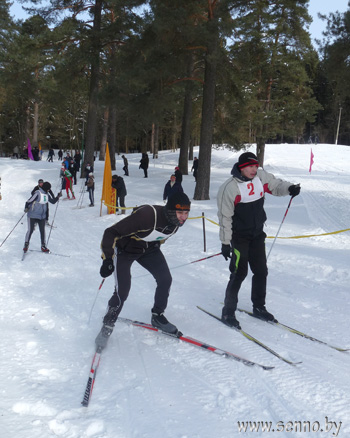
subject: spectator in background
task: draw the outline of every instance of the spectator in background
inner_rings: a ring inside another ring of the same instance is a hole
[[[116,191],[116,214],[124,214],[126,213],[125,206],[125,197],[127,194],[126,186],[122,177],[117,175],[113,175],[112,178],[112,186]],[[118,201],[119,199],[120,207],[123,207],[119,213],[118,205]]]
[[[124,163],[124,168],[123,166],[124,174],[125,176],[129,176],[128,166],[128,162],[127,158],[123,155],[122,156]]]
[[[175,167],[175,171],[174,174],[176,178],[176,182],[180,183],[181,185],[183,178],[183,177],[182,173],[179,168],[180,167]]]
[[[94,177],[93,173],[90,173],[89,176],[87,183],[87,189],[89,193],[90,205],[88,206],[93,207],[94,205],[94,194],[95,184]]]
[[[195,183],[197,181],[197,177],[198,167],[199,162],[197,157],[194,157],[193,164],[191,170],[192,172],[193,170],[193,175],[195,179]]]
[[[53,148],[52,147],[49,149],[47,161],[49,162],[53,162],[53,156],[55,156],[55,153]]]
[[[183,189],[180,183],[176,181],[176,179],[175,174],[171,175],[170,179],[166,184],[164,188],[163,197],[163,201],[165,202],[173,195],[177,193],[183,193]]]
[[[76,176],[77,172],[76,168],[76,164],[73,158],[72,160],[71,158],[70,163],[68,169],[70,172],[72,176],[72,180],[73,180],[75,186],[77,184],[77,180]]]
[[[148,172],[149,162],[149,158],[147,153],[142,153],[142,157],[140,161],[140,165],[139,168],[143,169],[144,173],[144,178],[148,178]]]

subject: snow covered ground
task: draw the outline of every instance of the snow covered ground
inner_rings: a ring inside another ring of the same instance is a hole
[[[76,208],[82,179],[75,187],[77,201],[61,199],[57,207],[50,205],[50,219],[57,227],[52,230],[48,244],[52,252],[69,256],[49,255],[33,251],[21,262],[22,251],[27,225],[25,216],[0,249],[0,309],[1,351],[0,372],[2,377],[0,404],[1,436],[5,438],[127,438],[230,438],[235,436],[326,437],[349,437],[350,353],[342,353],[245,315],[238,315],[242,328],[288,359],[303,362],[296,366],[289,365],[198,310],[197,304],[219,315],[228,278],[228,264],[221,255],[193,264],[189,263],[220,251],[216,211],[216,195],[219,187],[230,175],[231,168],[240,153],[224,150],[213,150],[210,201],[192,201],[191,217],[196,218],[203,213],[214,222],[206,221],[207,253],[203,248],[202,219],[192,219],[162,247],[173,275],[173,284],[166,316],[188,335],[262,364],[276,367],[269,371],[235,362],[178,341],[118,321],[107,348],[103,353],[90,405],[87,409],[81,406],[94,349],[94,340],[113,289],[113,277],[107,278],[99,293],[100,241],[105,228],[120,220],[119,216],[99,214],[104,162],[95,162],[96,187],[94,208],[88,208],[88,195],[84,193],[83,208]],[[350,147],[319,144],[312,146],[315,163],[309,174],[310,145],[267,145],[265,169],[293,183],[301,183],[302,191],[293,201],[280,233],[280,237],[317,236],[297,239],[277,239],[268,261],[269,269],[267,307],[280,321],[334,345],[350,347],[349,322],[349,264],[350,232],[321,235],[349,228],[350,174]],[[54,192],[58,193],[60,161],[50,163],[45,161],[37,162],[1,158],[2,196],[0,203],[0,244],[22,216],[25,202],[40,177],[51,182]],[[125,178],[128,192],[125,203],[129,207],[149,203],[162,203],[163,188],[177,163],[178,152],[161,152],[158,160],[150,160],[149,178],[144,180],[142,170],[138,169],[140,154],[128,155],[130,176]],[[133,269],[132,289],[121,316],[149,323],[155,285],[152,277],[135,262]],[[290,199],[267,195],[265,205],[268,218],[265,231],[269,237],[275,236]],[[243,284],[239,298],[239,306],[251,311],[249,276]],[[192,199],[195,185],[193,175],[184,176],[183,189]],[[39,230],[35,230],[31,240],[31,250],[40,250]],[[122,173],[122,160],[117,156],[117,172]],[[248,426],[243,422],[255,422],[255,432]],[[90,311],[97,295],[97,300],[88,325]],[[274,240],[270,237],[267,242],[267,252]]]

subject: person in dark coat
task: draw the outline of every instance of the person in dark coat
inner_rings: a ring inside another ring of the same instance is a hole
[[[72,179],[75,186],[77,183],[77,176],[76,178],[77,171],[76,164],[74,160],[75,159],[70,159],[70,165],[69,163],[68,169],[72,176]]]
[[[85,184],[86,186],[89,177],[89,173],[93,173],[94,171],[94,169],[92,165],[88,162],[84,169],[85,179],[86,179]]]
[[[49,162],[53,162],[53,158],[55,155],[54,149],[52,147],[49,149],[47,161]]]
[[[123,166],[124,174],[125,176],[129,176],[128,166],[128,162],[127,158],[123,155],[122,156],[124,163],[124,168]]]
[[[143,205],[135,209],[132,214],[105,230],[101,244],[103,262],[99,274],[104,278],[109,277],[115,270],[115,287],[114,292],[108,303],[108,310],[103,319],[103,326],[95,341],[97,348],[104,349],[117,319],[128,296],[131,286],[131,266],[136,261],[154,277],[157,284],[153,303],[151,322],[153,326],[163,331],[176,335],[180,333],[175,325],[169,322],[164,315],[168,300],[172,279],[166,260],[160,248],[161,243],[176,233],[186,222],[190,209],[190,201],[184,193],[178,193],[169,199],[166,206],[154,205]]]
[[[126,213],[125,206],[125,198],[127,194],[125,183],[122,177],[117,175],[113,175],[112,178],[112,186],[116,191],[116,214],[124,214]],[[119,211],[118,206],[118,199],[119,201],[121,209],[120,213]]]
[[[144,170],[144,178],[147,178],[148,176],[149,158],[147,153],[142,153],[142,157],[140,161],[140,166],[138,167]]]
[[[90,205],[88,206],[93,207],[94,205],[94,194],[95,184],[94,177],[93,173],[89,173],[89,178],[87,182],[87,188],[89,193]]]
[[[170,179],[166,184],[164,188],[163,197],[163,201],[165,201],[170,198],[173,194],[178,193],[183,193],[183,189],[181,184],[180,183],[176,181],[176,177],[173,173],[173,175],[171,175]]]
[[[62,161],[63,155],[63,151],[60,149],[59,148],[58,155],[58,160]]]
[[[175,170],[174,174],[176,178],[176,182],[180,183],[181,184],[183,179],[183,175],[178,166],[174,168],[176,169]]]
[[[195,179],[195,181],[197,181],[197,177],[198,167],[199,162],[197,157],[194,157],[193,164],[191,170],[192,172],[193,170],[193,175]]]
[[[55,204],[59,199],[62,195],[61,191],[55,198],[50,195],[51,184],[48,182],[44,182],[40,188],[34,192],[34,193],[26,202],[24,212],[27,213],[28,226],[28,230],[25,237],[25,242],[23,250],[24,252],[28,251],[30,239],[33,232],[35,224],[38,223],[41,239],[41,250],[44,252],[49,252],[49,250],[46,246],[45,235],[45,224],[46,216],[47,212],[48,202]]]
[[[74,156],[74,161],[76,165],[76,171],[79,172],[80,168],[80,164],[82,157],[80,152],[78,151],[77,150]]]

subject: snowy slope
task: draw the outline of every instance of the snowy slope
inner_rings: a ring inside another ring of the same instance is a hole
[[[31,252],[21,261],[22,249],[27,226],[25,216],[0,249],[0,329],[2,334],[0,371],[2,378],[0,405],[2,438],[45,438],[50,437],[79,438],[230,438],[241,434],[238,422],[271,422],[271,431],[246,432],[248,436],[312,437],[349,436],[350,353],[342,353],[242,314],[237,315],[244,329],[290,360],[303,362],[298,366],[290,366],[198,310],[197,304],[220,315],[228,275],[228,263],[220,256],[192,264],[190,262],[221,251],[217,224],[206,221],[207,253],[203,249],[202,219],[192,219],[162,247],[173,275],[173,284],[166,316],[188,335],[276,369],[269,371],[249,367],[166,337],[118,322],[102,358],[91,402],[87,409],[81,406],[94,348],[94,341],[114,286],[112,277],[107,278],[99,293],[100,243],[104,229],[121,219],[104,211],[101,217],[99,202],[102,185],[103,162],[95,162],[96,187],[94,208],[88,208],[88,195],[84,193],[83,208],[77,209],[77,201],[60,200],[58,207],[50,205],[50,219],[58,227],[52,230],[48,244],[51,251],[68,257]],[[268,309],[282,322],[332,344],[350,348],[349,323],[349,262],[350,232],[320,235],[349,228],[350,174],[350,147],[313,144],[315,165],[309,174],[310,145],[267,145],[265,169],[293,183],[301,182],[302,194],[294,199],[280,233],[280,237],[319,235],[314,237],[277,240],[269,256]],[[56,194],[59,186],[59,162],[32,162],[1,158],[2,196],[0,203],[0,244],[22,216],[25,202],[39,178],[50,181]],[[162,203],[163,188],[177,163],[178,153],[162,152],[159,159],[151,162],[148,181],[138,167],[141,154],[128,155],[130,177],[125,177],[128,193],[125,204],[129,207],[149,203]],[[149,322],[155,286],[153,278],[135,263],[131,293],[120,316]],[[239,153],[214,149],[212,158],[211,201],[192,201],[191,217],[205,216],[216,223],[216,196],[219,186],[229,177],[231,168]],[[275,236],[290,199],[267,196],[265,204],[268,218],[265,231],[269,237]],[[251,310],[249,276],[241,287],[239,306]],[[192,198],[195,186],[193,175],[184,176],[183,189]],[[35,230],[31,240],[31,249],[40,249],[39,231]],[[117,156],[117,167],[121,174],[122,160]],[[75,190],[78,199],[81,184],[79,180]],[[96,302],[89,325],[89,315],[96,297]],[[267,252],[274,240],[270,237],[267,242]]]

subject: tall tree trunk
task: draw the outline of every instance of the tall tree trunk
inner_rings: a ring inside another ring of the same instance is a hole
[[[185,88],[185,93],[183,114],[182,125],[179,160],[179,168],[183,175],[188,175],[188,154],[190,142],[191,129],[192,107],[192,95],[193,85],[192,81],[188,81]],[[187,69],[187,77],[192,77],[193,71],[193,55],[189,54]],[[192,151],[193,154],[193,148]]]
[[[39,146],[38,145],[38,131],[39,113],[39,105],[37,101],[35,101],[34,104],[34,110],[33,129],[33,142],[32,146],[35,147]]]
[[[103,125],[101,143],[100,148],[99,161],[103,161],[105,160],[105,156],[107,140],[108,132],[109,112],[109,107],[106,107],[104,111],[103,121]]]
[[[261,167],[263,167],[264,161],[265,145],[265,141],[263,137],[257,137],[257,140],[256,153],[258,161]]]
[[[117,141],[116,137],[117,121],[117,112],[116,105],[112,104],[110,111],[110,136],[109,149],[110,153],[111,165],[112,170],[116,170],[116,162],[115,155],[117,151],[116,150],[116,145]]]
[[[154,159],[158,159],[159,147],[159,124],[157,123],[155,124],[154,135],[154,142],[153,157]]]
[[[205,71],[203,91],[202,114],[200,140],[198,173],[194,196],[194,200],[209,200],[211,155],[213,132],[214,113],[215,105],[215,90],[216,84],[217,62],[218,33],[217,20],[213,15],[209,14],[208,28],[208,32],[211,36],[207,48],[207,54],[205,60]]]
[[[155,123],[152,123],[151,132],[151,136],[150,151],[154,159],[155,142]]]
[[[90,81],[89,98],[87,122],[87,130],[84,161],[81,168],[83,173],[86,163],[94,163],[94,155],[96,140],[96,136],[98,121],[98,101],[99,81],[100,59],[101,42],[100,41],[101,19],[102,4],[103,0],[96,0],[94,8],[94,17],[93,28],[91,38],[91,70]]]

